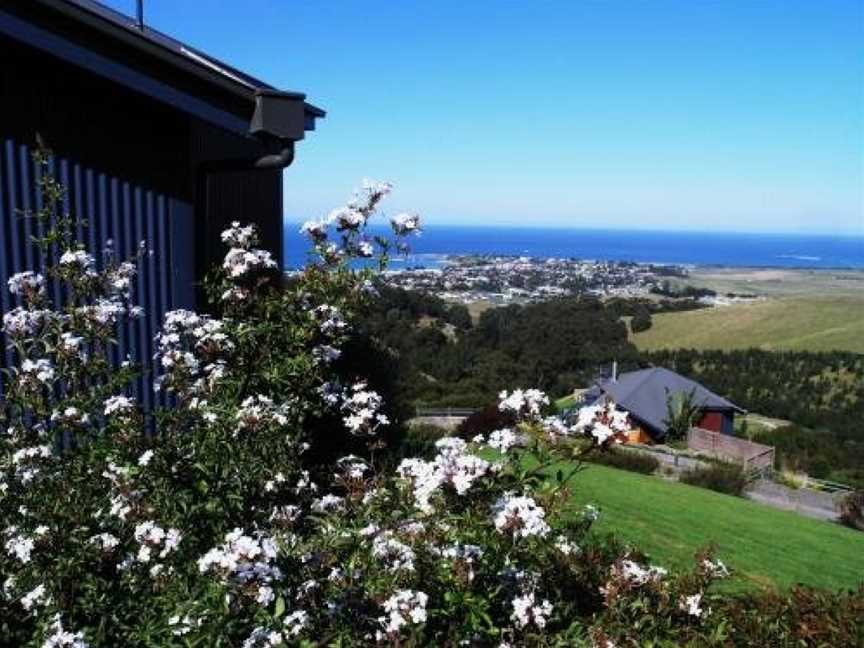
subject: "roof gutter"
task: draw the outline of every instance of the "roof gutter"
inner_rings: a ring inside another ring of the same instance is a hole
[[[223,172],[280,170],[288,167],[293,162],[295,154],[294,142],[289,140],[275,140],[278,150],[258,157],[246,158],[233,158],[218,160],[208,160],[203,162],[199,165],[200,171],[215,173]]]
[[[294,161],[295,142],[304,137],[306,121],[306,105],[303,100],[303,96],[295,93],[272,90],[261,90],[255,93],[255,109],[247,132],[271,151],[259,157],[247,158],[237,158],[207,161],[201,164],[202,171],[215,172],[285,169]]]

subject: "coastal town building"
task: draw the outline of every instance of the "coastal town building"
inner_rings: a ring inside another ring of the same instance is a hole
[[[626,262],[502,256],[452,256],[439,268],[411,268],[387,273],[388,283],[401,288],[429,292],[449,301],[468,303],[487,301],[496,305],[537,301],[558,297],[578,295],[590,295],[603,298],[646,298],[652,289],[666,273],[684,274],[683,268]]]

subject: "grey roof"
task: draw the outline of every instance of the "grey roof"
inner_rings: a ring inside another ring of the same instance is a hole
[[[617,405],[631,413],[636,418],[662,434],[666,434],[666,426],[663,421],[667,416],[667,396],[679,393],[694,393],[694,402],[703,409],[714,410],[731,410],[744,413],[744,410],[726,399],[712,392],[700,384],[665,368],[655,367],[621,374],[615,381],[605,380],[598,383],[599,390],[610,396]]]

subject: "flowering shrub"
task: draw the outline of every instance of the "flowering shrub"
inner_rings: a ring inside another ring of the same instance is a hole
[[[62,280],[72,297],[62,305],[49,303],[44,277],[34,272],[14,276],[8,285],[21,304],[4,316],[4,331],[17,359],[4,381],[0,499],[2,517],[0,631],[11,645],[83,646],[476,645],[628,645],[655,637],[675,642],[725,641],[732,629],[721,630],[720,600],[709,593],[710,583],[728,571],[708,554],[700,556],[692,573],[670,576],[631,549],[592,540],[587,532],[599,511],[569,508],[567,493],[581,457],[611,444],[626,423],[623,413],[609,408],[579,415],[575,424],[541,416],[547,397],[533,389],[502,394],[500,408],[512,416],[512,425],[470,439],[440,438],[431,457],[404,459],[393,472],[382,470],[376,452],[388,423],[382,399],[363,379],[337,368],[340,351],[350,340],[354,314],[370,296],[370,270],[351,270],[350,261],[376,250],[384,264],[392,242],[365,238],[365,226],[391,186],[370,182],[344,207],[302,228],[315,245],[315,257],[299,275],[284,281],[267,252],[258,248],[255,228],[234,223],[222,236],[229,252],[209,283],[213,313],[169,312],[157,339],[158,388],[174,397],[171,410],[144,413],[126,390],[138,368],[110,362],[115,323],[139,313],[129,301],[135,260],[97,262],[79,248],[66,227],[42,242],[63,250],[48,276]],[[401,215],[392,221],[397,250],[420,228],[417,217]],[[334,442],[343,456],[331,462]],[[567,459],[570,475],[557,469]],[[146,433],[155,417],[156,435]]]

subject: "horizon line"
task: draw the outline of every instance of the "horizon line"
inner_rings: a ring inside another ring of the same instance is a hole
[[[644,227],[633,227],[610,225],[606,226],[586,225],[575,226],[563,224],[551,224],[525,225],[509,222],[492,224],[488,223],[467,223],[439,222],[430,227],[438,226],[455,228],[498,229],[512,229],[539,230],[546,229],[580,231],[585,230],[603,232],[629,232],[677,234],[720,234],[743,235],[793,236],[812,237],[864,239],[864,226],[860,232],[846,230],[828,233],[813,231],[789,230],[743,230],[721,229],[693,229],[689,228],[671,229]],[[302,225],[306,220],[287,216],[283,216],[283,224],[291,224]],[[386,221],[376,222],[370,222],[370,226],[380,225],[386,227]]]

